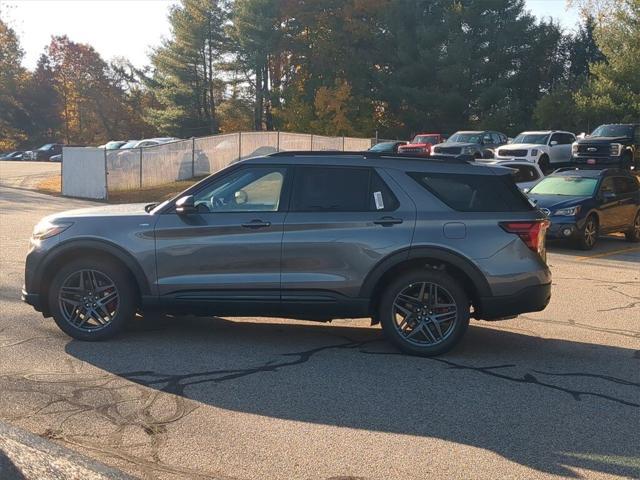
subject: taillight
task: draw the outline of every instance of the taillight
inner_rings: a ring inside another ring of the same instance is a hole
[[[521,221],[501,222],[500,225],[506,232],[518,235],[527,246],[528,248],[537,253],[544,259],[546,259],[545,244],[545,240],[546,232],[551,223],[547,220],[538,220],[534,221]]]

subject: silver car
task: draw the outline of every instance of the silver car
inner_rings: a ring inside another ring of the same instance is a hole
[[[464,336],[470,318],[496,320],[546,308],[550,298],[551,276],[545,261],[545,231],[549,222],[526,199],[513,182],[511,169],[463,162],[387,155],[382,153],[286,152],[239,162],[203,180],[171,200],[160,204],[107,206],[65,212],[44,218],[34,229],[27,260],[23,299],[55,322],[67,334],[82,341],[112,338],[136,312],[158,311],[221,316],[267,316],[324,321],[339,318],[371,317],[374,323],[381,323],[386,336],[405,353],[434,356],[450,349]]]

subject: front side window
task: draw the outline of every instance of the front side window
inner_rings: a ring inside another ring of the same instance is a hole
[[[200,213],[278,211],[280,204],[280,200],[286,171],[285,167],[246,167],[212,183],[194,195],[195,206]]]
[[[296,169],[293,185],[291,204],[291,210],[301,212],[350,212],[387,211],[396,209],[398,205],[397,200],[391,191],[375,171],[369,168],[301,166]]]
[[[469,212],[520,212],[529,211],[533,208],[526,198],[519,190],[510,175],[485,175],[422,173],[411,173],[410,176],[446,204],[455,210]]]

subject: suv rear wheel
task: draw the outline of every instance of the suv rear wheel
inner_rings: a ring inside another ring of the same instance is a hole
[[[80,259],[63,266],[54,277],[49,292],[49,307],[56,323],[65,333],[74,338],[87,341],[108,339],[123,330],[125,322],[135,315],[135,305],[134,286],[124,271],[108,262],[102,260]]]
[[[441,354],[448,351],[458,343],[464,334],[469,324],[470,308],[469,299],[463,288],[451,277],[444,272],[424,270],[405,273],[392,282],[383,293],[378,313],[384,332],[388,339],[403,351],[412,355],[429,356]]]

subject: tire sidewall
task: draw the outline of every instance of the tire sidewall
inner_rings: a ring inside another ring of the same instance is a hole
[[[104,261],[96,260],[80,259],[63,266],[54,276],[48,294],[48,302],[51,313],[58,327],[68,335],[78,340],[91,341],[109,339],[122,331],[126,322],[135,315],[135,300],[134,289],[131,281],[123,270]],[[108,325],[99,330],[89,331],[81,329],[70,324],[61,313],[58,301],[58,293],[65,280],[74,273],[83,269],[89,269],[98,271],[108,276],[114,283],[117,288],[120,302],[116,314]]]
[[[580,237],[578,241],[580,248],[584,250],[591,250],[597,245],[600,231],[600,228],[598,218],[594,214],[590,214],[585,221],[583,228],[580,231]],[[587,225],[591,221],[595,222],[596,232],[594,242],[592,245],[588,245],[585,240],[585,233]]]
[[[543,174],[544,175],[546,176],[552,171],[549,158],[547,154],[543,154],[539,159],[538,163],[539,167]]]
[[[405,273],[389,284],[383,293],[377,314],[382,326],[384,334],[393,344],[406,353],[421,356],[432,356],[444,353],[452,349],[460,340],[467,330],[470,317],[469,299],[463,288],[449,275],[443,272],[426,270],[418,270]],[[398,294],[411,283],[428,282],[440,285],[451,294],[457,306],[458,314],[457,322],[451,335],[443,342],[434,346],[419,347],[405,341],[395,327],[392,315],[393,302]]]

